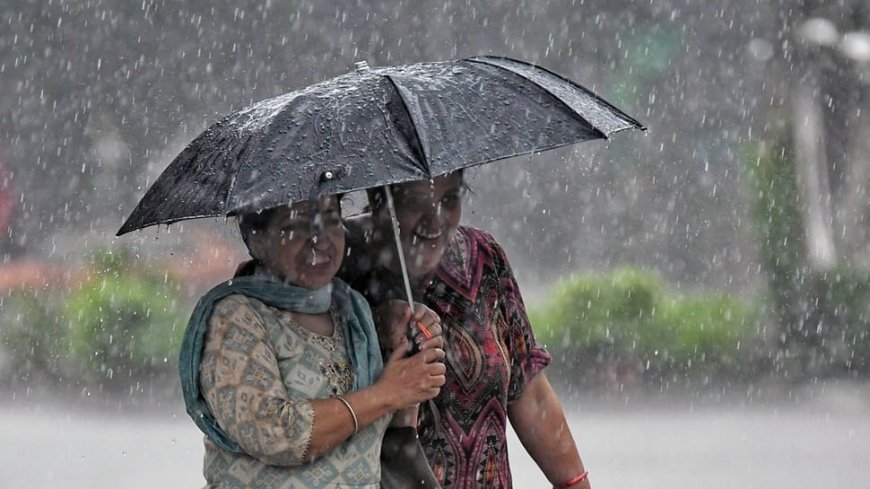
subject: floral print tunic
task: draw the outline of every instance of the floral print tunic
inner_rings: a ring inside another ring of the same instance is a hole
[[[445,489],[511,488],[512,482],[508,458],[506,434],[508,404],[520,398],[526,383],[551,362],[549,354],[536,343],[519,290],[504,252],[489,233],[469,227],[460,227],[453,237],[433,276],[428,279],[418,299],[441,316],[446,349],[447,382],[434,402],[421,404],[420,440],[435,474]],[[385,291],[394,282],[375,271],[361,274],[356,270],[350,284],[368,298],[373,307],[382,299],[403,296]],[[352,252],[362,248],[358,245],[351,248]]]
[[[380,476],[379,456],[382,438],[390,417],[384,417],[363,429],[325,456],[313,461],[306,455],[316,420],[310,400],[346,393],[351,387],[353,378],[340,328],[336,325],[332,336],[317,335],[298,325],[287,311],[270,307],[255,299],[235,293],[217,302],[211,316],[200,371],[200,384],[210,410],[220,425],[248,454],[236,454],[221,449],[206,438],[205,473],[208,488],[320,488],[329,487],[378,488]]]

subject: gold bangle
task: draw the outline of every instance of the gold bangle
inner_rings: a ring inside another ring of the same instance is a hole
[[[356,414],[354,410],[348,401],[341,396],[332,396],[336,399],[342,402],[346,406],[352,417],[354,427],[353,432],[351,436],[357,433],[359,428],[358,419]]]

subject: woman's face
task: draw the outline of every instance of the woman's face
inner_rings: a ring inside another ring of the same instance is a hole
[[[436,268],[451,238],[458,227],[461,216],[461,202],[463,190],[462,174],[454,173],[436,178],[431,181],[418,181],[392,186],[393,195],[408,272],[411,277],[420,277]],[[382,209],[382,220],[386,214],[386,223],[390,223],[387,209]]]
[[[339,269],[344,255],[345,241],[345,234],[337,198],[333,196],[320,200],[318,209],[311,209],[310,202],[302,202],[281,209],[272,216],[266,229],[251,237],[252,252],[271,273],[289,283],[309,289],[315,289],[327,285]]]

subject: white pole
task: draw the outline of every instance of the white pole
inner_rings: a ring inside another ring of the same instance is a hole
[[[397,219],[391,191],[389,186],[384,186],[388,209],[390,216],[399,259],[402,276],[404,283],[407,299],[412,311],[414,310],[414,302],[409,279],[407,268],[405,261],[403,249],[401,242],[399,224]]]

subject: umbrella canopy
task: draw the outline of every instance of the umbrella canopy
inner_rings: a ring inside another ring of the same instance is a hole
[[[117,234],[157,224],[167,224],[185,219],[233,215],[332,194],[409,181],[433,178],[460,169],[504,158],[537,152],[608,136],[619,131],[644,126],[584,87],[535,65],[503,57],[484,57],[370,69],[366,68],[261,102],[231,114],[208,128],[177,156],[149,189]]]

